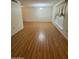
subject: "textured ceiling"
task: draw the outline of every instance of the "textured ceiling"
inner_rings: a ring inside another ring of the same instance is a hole
[[[62,0],[18,0],[20,1],[22,5],[27,7],[32,6],[36,4],[38,7],[37,3],[38,4],[40,5],[41,3],[44,7],[44,4],[47,6],[48,4],[49,7],[52,3],[53,5],[57,3],[57,2],[64,1]],[[46,4],[47,4],[47,5],[46,5]]]

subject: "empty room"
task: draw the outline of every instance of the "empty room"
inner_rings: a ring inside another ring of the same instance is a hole
[[[11,0],[11,58],[14,59],[68,59],[68,0]]]

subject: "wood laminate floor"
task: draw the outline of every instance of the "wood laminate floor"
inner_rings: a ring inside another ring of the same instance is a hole
[[[23,57],[19,59],[24,59],[22,58],[27,59],[68,59],[68,43],[67,39],[65,39],[59,31],[54,27],[52,23],[48,22],[50,23],[24,23],[24,29],[19,32],[12,37],[11,44],[11,50],[12,54],[11,52],[12,59],[14,57]]]

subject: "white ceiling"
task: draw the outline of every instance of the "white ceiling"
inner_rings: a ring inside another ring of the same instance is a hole
[[[22,6],[31,7],[47,7],[55,4],[61,1],[64,1],[62,0],[18,0],[21,2]]]

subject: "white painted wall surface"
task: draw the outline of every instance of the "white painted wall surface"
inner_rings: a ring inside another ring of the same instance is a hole
[[[52,15],[51,10],[52,12],[52,8],[51,7],[47,7],[43,8],[45,7],[40,8],[34,7],[22,7],[23,12],[22,10],[23,18],[23,20],[26,21],[36,21],[43,22],[47,22],[51,21]]]
[[[18,2],[19,3],[11,2],[11,35],[13,35],[22,29],[23,29],[23,21],[21,11],[20,3]]]
[[[54,9],[52,10],[52,22],[55,26],[65,37],[68,38],[68,9],[67,6],[65,5],[66,3],[63,3],[63,1],[60,2],[55,5],[52,7]],[[62,21],[59,20],[59,18],[58,18],[58,22],[56,21],[57,19],[56,19],[57,13],[59,15],[59,8],[62,8],[62,6],[66,6],[66,8],[65,8],[65,12],[64,12],[64,20]],[[59,23],[61,23],[60,25]],[[61,27],[63,27],[61,28]],[[62,29],[62,28],[64,28]],[[63,22],[63,23],[62,23]]]

